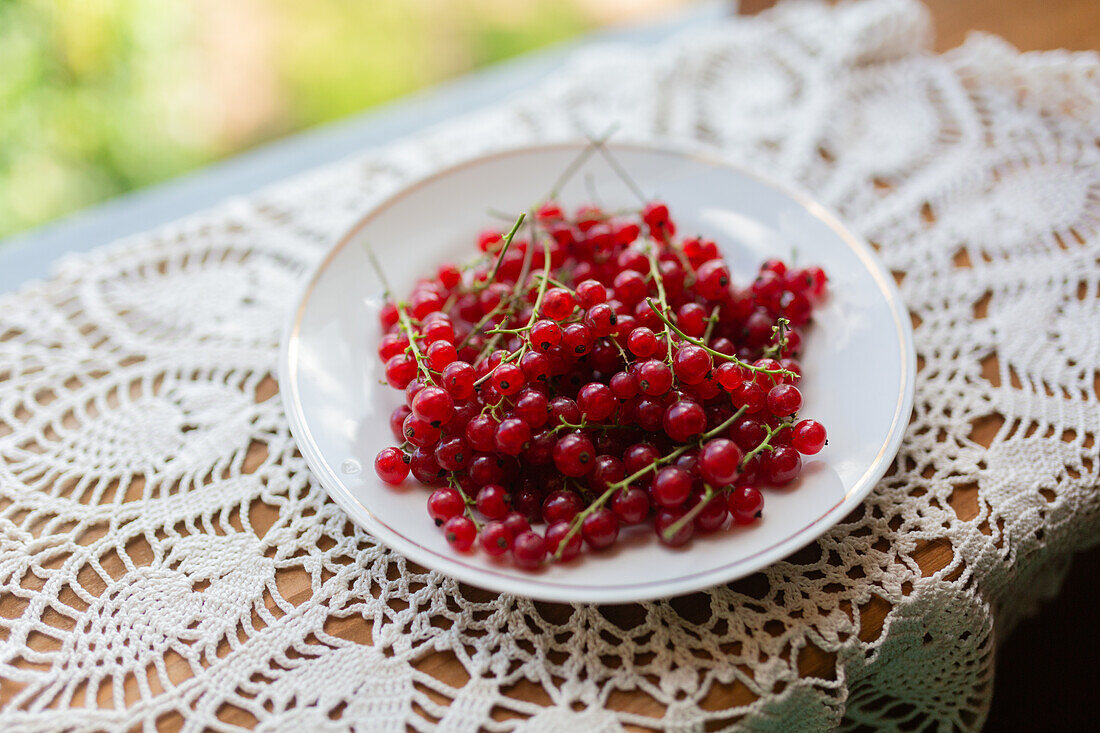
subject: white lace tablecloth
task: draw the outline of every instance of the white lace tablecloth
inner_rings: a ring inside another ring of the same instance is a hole
[[[54,278],[0,299],[0,723],[5,730],[91,730],[180,725],[189,730],[246,721],[265,729],[460,730],[618,730],[625,725],[694,732],[737,724],[778,731],[924,722],[943,729],[980,727],[991,696],[996,640],[1057,589],[1072,554],[1095,543],[1100,524],[1097,444],[1100,341],[1100,63],[1094,54],[1019,54],[996,38],[977,36],[947,55],[930,54],[927,13],[910,0],[869,0],[838,6],[789,3],[767,14],[689,31],[653,49],[614,46],[590,50],[539,88],[386,149],[373,150],[172,226],[60,262]],[[877,246],[912,310],[920,369],[913,420],[895,466],[859,511],[805,550],[744,582],[710,590],[689,614],[679,599],[617,609],[554,606],[476,592],[408,564],[352,525],[315,482],[293,444],[272,380],[280,330],[302,274],[370,204],[432,168],[490,149],[599,131],[620,124],[619,140],[693,139],[737,161],[801,182]],[[424,661],[438,657],[461,666],[465,682],[442,681]],[[747,705],[730,709],[713,703],[723,691]],[[351,621],[371,643],[341,635]],[[932,546],[941,562],[917,562]]]

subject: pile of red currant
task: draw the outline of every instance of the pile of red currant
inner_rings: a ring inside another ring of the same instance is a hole
[[[798,420],[801,334],[827,287],[820,267],[792,268],[778,260],[765,261],[747,287],[738,287],[713,240],[679,237],[666,205],[653,201],[637,212],[611,212],[589,205],[569,214],[551,200],[506,232],[487,231],[478,238],[479,256],[466,268],[445,263],[434,276],[418,281],[407,301],[388,299],[380,315],[384,334],[377,348],[390,386],[405,391],[405,404],[393,411],[390,425],[400,445],[383,449],[374,462],[380,478],[399,485],[409,474],[434,489],[427,501],[428,512],[456,551],[470,551],[476,543],[491,556],[507,555],[521,568],[534,569],[549,561],[568,562],[586,547],[597,551],[614,544],[623,526],[651,523],[659,541],[671,546],[685,545],[692,535],[755,522],[765,503],[759,485],[785,485],[800,475],[803,455],[816,454],[826,443],[826,430],[817,420]]]

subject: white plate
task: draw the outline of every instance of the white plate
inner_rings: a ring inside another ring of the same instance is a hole
[[[467,260],[477,232],[494,222],[487,211],[519,212],[540,199],[579,151],[579,143],[512,150],[463,163],[412,184],[375,208],[336,245],[309,279],[283,339],[279,384],[293,435],[317,478],[354,521],[392,548],[423,565],[482,588],[560,602],[625,602],[671,596],[733,580],[773,563],[815,539],[856,507],[887,469],[898,448],[911,411],[916,368],[909,320],[892,280],[868,247],[808,196],[695,153],[620,145],[611,146],[616,157],[644,191],[667,202],[682,233],[702,233],[718,241],[738,281],[747,281],[763,259],[774,255],[823,266],[831,279],[831,294],[805,339],[802,415],[822,420],[829,432],[829,447],[808,461],[796,486],[767,490],[764,518],[755,524],[696,538],[682,549],[668,549],[648,531],[621,539],[612,550],[531,574],[480,553],[455,554],[426,513],[427,490],[410,478],[402,490],[385,486],[373,473],[373,459],[378,450],[394,443],[387,419],[404,395],[379,383],[382,369],[376,355],[380,285],[369,267],[362,244],[371,242],[396,290],[404,295],[416,278],[444,260]],[[601,156],[594,154],[558,197],[569,206],[588,202],[594,189],[605,207],[636,206],[636,200]]]

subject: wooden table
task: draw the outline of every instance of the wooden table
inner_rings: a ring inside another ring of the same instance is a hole
[[[1100,49],[1100,3],[1095,0],[929,0],[936,28],[936,51],[943,51],[960,44],[971,29],[996,33],[1022,49]],[[460,687],[469,679],[466,670],[451,653],[423,658],[418,669],[453,687]],[[911,555],[925,577],[947,566],[954,554],[947,540],[935,540],[919,546]],[[727,685],[715,685],[702,704],[709,709],[723,709],[751,703],[754,694],[741,683]],[[612,694],[608,706],[658,718],[664,713],[661,703],[641,692]],[[861,609],[859,637],[867,642],[878,638],[891,607],[883,600],[873,600]],[[800,658],[800,671],[807,676],[831,675],[835,668],[836,656],[809,646]],[[336,620],[329,632],[341,638],[370,644],[370,626],[357,616]],[[309,575],[301,574],[278,578],[283,597],[297,604],[309,599],[311,592]],[[961,520],[973,519],[978,513],[977,488],[956,490],[951,503]],[[521,682],[509,692],[513,697],[534,702],[549,702],[544,691],[537,685]],[[257,722],[248,712],[233,706],[219,711],[219,718],[227,723],[247,725]],[[987,447],[1001,424],[992,416],[978,425],[973,437]],[[177,683],[190,676],[190,667],[184,659],[167,659],[169,677]],[[270,526],[276,511],[259,504],[250,519],[254,527]],[[686,597],[681,605],[687,616],[707,602],[702,594]],[[278,390],[274,380],[268,378],[257,394],[257,400],[272,399]],[[159,721],[166,730],[178,729],[185,721],[175,712]],[[257,445],[246,460],[246,472],[260,463],[264,449]],[[754,12],[773,3],[764,0],[743,0],[743,11]],[[138,699],[137,682],[132,676],[123,694],[128,703]],[[8,616],[18,612],[9,597],[0,599],[0,614]],[[565,610],[552,604],[539,604],[543,614],[551,619]],[[95,594],[107,586],[99,577],[88,578],[87,588]],[[151,551],[144,558],[142,546],[129,549],[135,563],[151,560]],[[625,606],[608,611],[627,620],[637,607]],[[111,706],[110,686],[100,687],[100,705]],[[0,700],[7,700],[15,690],[0,679]],[[748,591],[755,581],[751,577],[733,585],[735,589]],[[113,574],[123,572],[121,560],[112,568],[109,560],[104,560],[104,567]],[[984,375],[991,380],[998,378],[995,364],[990,361]],[[482,591],[467,589],[469,597],[484,595]],[[142,487],[133,485],[129,490],[140,493]]]

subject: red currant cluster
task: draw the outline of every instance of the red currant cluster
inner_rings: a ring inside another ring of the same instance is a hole
[[[448,263],[417,283],[406,302],[388,301],[380,315],[384,333],[378,349],[389,385],[405,391],[406,403],[394,411],[390,424],[401,446],[382,449],[374,464],[383,481],[399,485],[409,474],[434,489],[427,510],[456,550],[467,551],[477,542],[492,557],[510,553],[517,566],[533,570],[549,559],[564,562],[578,556],[584,544],[596,551],[614,544],[622,526],[651,522],[661,543],[683,546],[695,533],[755,522],[765,503],[757,484],[782,485],[799,476],[803,455],[818,453],[826,443],[825,427],[813,420],[798,420],[801,334],[827,285],[821,268],[792,269],[777,259],[764,262],[751,285],[738,288],[714,241],[698,238],[678,239],[666,205],[651,202],[639,212],[609,212],[587,205],[570,216],[551,201],[530,217],[521,237],[522,215],[510,232],[484,232],[477,241],[482,254],[465,269]]]

